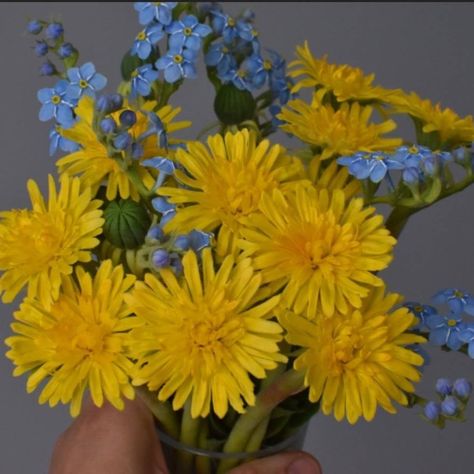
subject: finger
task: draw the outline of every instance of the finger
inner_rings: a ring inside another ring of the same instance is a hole
[[[108,403],[99,409],[90,402],[86,404],[82,413],[71,425],[59,439],[54,451],[50,469],[50,474],[90,474],[100,472],[113,472],[117,474],[133,472],[139,474],[168,474],[155,428],[153,417],[142,400],[126,401],[124,411],[118,411]]]
[[[299,451],[293,452],[283,453],[268,457],[256,460],[233,469],[229,474],[316,474],[323,474],[319,462],[313,457],[307,453]]]

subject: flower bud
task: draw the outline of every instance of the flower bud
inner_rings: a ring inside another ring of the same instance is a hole
[[[100,123],[100,127],[104,134],[110,134],[114,132],[116,128],[116,125],[115,121],[110,117],[108,117],[103,119]]]
[[[71,43],[64,43],[59,47],[58,51],[58,55],[63,59],[70,57],[73,53],[74,52],[74,48]]]
[[[467,400],[470,396],[472,392],[472,385],[467,379],[463,378],[459,379],[458,379],[454,382],[453,391],[454,395],[463,400]]]
[[[32,20],[28,23],[27,27],[27,31],[32,34],[36,35],[40,33],[42,31],[43,27],[41,23],[37,20]]]
[[[190,246],[190,240],[188,236],[186,235],[180,235],[175,239],[174,246],[176,249],[184,251],[188,250]]]
[[[48,25],[46,29],[45,34],[48,39],[55,40],[61,37],[64,32],[64,29],[61,23],[53,22]]]
[[[55,67],[51,62],[47,61],[41,65],[39,71],[40,71],[40,75],[45,76],[51,76],[57,73],[57,71]]]
[[[37,41],[36,45],[35,45],[34,49],[36,56],[40,57],[44,56],[48,53],[49,49],[48,45],[46,42],[42,41]]]
[[[127,133],[121,133],[114,138],[113,142],[113,146],[118,150],[123,150],[127,148],[130,145],[131,141],[131,136]]]
[[[451,396],[447,396],[441,403],[441,411],[443,415],[448,416],[454,416],[457,412],[459,408],[459,403],[455,397]]]
[[[159,250],[154,251],[152,257],[152,261],[153,265],[157,268],[164,268],[169,266],[170,264],[170,256],[168,252],[166,250],[162,249],[157,249]]]
[[[439,418],[440,412],[440,404],[436,402],[432,401],[431,401],[429,402],[428,402],[424,409],[424,413],[426,417],[427,418],[431,421],[435,421]]]
[[[109,98],[112,106],[112,112],[121,108],[123,104],[123,98],[121,94],[117,93],[112,93],[114,94],[110,94]]]
[[[146,236],[149,239],[159,241],[163,241],[164,237],[164,233],[161,227],[157,225],[153,225],[149,230]]]
[[[452,383],[449,379],[445,378],[439,378],[436,382],[436,392],[442,396],[446,396],[451,394],[452,392],[453,387]]]
[[[121,112],[120,117],[119,117],[121,125],[125,127],[125,128],[129,128],[133,126],[136,122],[137,118],[135,112],[131,110],[123,110],[125,111]]]

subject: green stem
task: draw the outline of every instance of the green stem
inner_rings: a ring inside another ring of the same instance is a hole
[[[395,206],[385,222],[385,226],[395,238],[398,238],[406,224],[410,216],[421,209],[401,206]]]
[[[266,416],[256,428],[250,437],[245,449],[246,452],[254,452],[259,450],[265,437],[270,420],[270,416]],[[263,391],[268,387],[280,376],[284,373],[286,368],[286,364],[279,364],[276,369],[274,369],[268,373],[267,377],[263,379],[260,390]],[[289,345],[285,342],[284,342],[281,348],[281,353],[286,353],[289,349]]]
[[[145,403],[158,421],[165,432],[172,438],[177,439],[179,435],[179,423],[176,414],[167,402],[161,402],[157,400],[156,395],[149,391],[146,387],[143,386],[136,389],[140,397]]]
[[[256,428],[250,437],[245,449],[246,452],[255,452],[260,449],[267,430],[270,419],[270,416],[268,416],[259,423]]]
[[[201,424],[201,418],[192,418],[191,413],[191,400],[188,400],[184,407],[181,425],[180,442],[185,445],[192,447],[198,447],[199,431]],[[186,453],[183,449],[178,455],[177,464],[177,472],[187,473],[191,471],[194,461],[194,455],[190,453]]]
[[[198,439],[198,445],[200,449],[206,450],[210,450],[210,447],[208,446],[209,428],[209,422],[207,419],[203,419]],[[196,456],[196,474],[210,474],[211,470],[210,458],[206,456]]]
[[[247,408],[245,413],[239,417],[224,446],[223,452],[227,453],[244,452],[248,442],[258,425],[268,417],[276,406],[291,396],[298,393],[304,389],[304,374],[294,370],[290,370],[277,377],[269,386],[265,388],[257,395],[255,405]],[[232,460],[222,460],[218,469],[217,474],[223,474],[236,465],[238,461]]]

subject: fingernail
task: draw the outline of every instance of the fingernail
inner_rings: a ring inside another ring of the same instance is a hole
[[[316,467],[315,462],[308,457],[304,456],[296,459],[288,466],[287,470],[287,474],[318,474],[319,472]]]

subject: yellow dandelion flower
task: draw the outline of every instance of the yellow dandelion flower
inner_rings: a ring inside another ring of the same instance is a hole
[[[305,76],[297,82],[291,92],[297,92],[303,88],[308,87],[317,88],[317,94],[319,98],[323,98],[327,93],[332,93],[339,102],[352,100],[365,101],[384,101],[397,91],[390,90],[372,84],[375,78],[375,74],[365,75],[361,69],[347,65],[341,65],[329,64],[326,56],[320,59],[315,58],[311,52],[306,41],[303,46],[297,46],[296,53],[298,59],[289,64],[289,67],[293,69],[289,72],[290,77],[296,78],[301,76]]]
[[[396,113],[405,113],[422,122],[422,131],[425,133],[438,132],[442,144],[454,145],[471,143],[474,139],[474,120],[472,114],[462,118],[450,108],[442,108],[439,103],[435,105],[429,99],[421,99],[416,93],[412,92],[408,94],[404,92],[400,92],[392,97],[390,101]]]
[[[78,262],[87,262],[91,260],[91,249],[99,245],[99,240],[95,237],[101,233],[104,221],[100,208],[101,200],[92,200],[91,188],[81,189],[79,179],[66,176],[60,176],[60,189],[58,194],[53,176],[48,175],[49,200],[46,205],[35,181],[29,179],[27,186],[32,205],[32,210],[20,209],[0,212],[0,269],[4,272],[0,279],[0,292],[3,292],[2,301],[9,304],[26,284],[28,287],[28,297],[37,297],[46,308],[54,300],[58,298],[61,282],[61,274],[71,274],[73,265]]]
[[[198,142],[189,143],[188,150],[178,149],[175,160],[185,168],[186,172],[178,171],[174,174],[178,182],[187,187],[161,187],[157,193],[168,197],[170,202],[184,206],[179,208],[175,217],[166,225],[165,230],[170,231],[186,232],[195,229],[213,231],[223,226],[218,242],[232,241],[232,235],[238,233],[243,218],[259,210],[258,206],[262,193],[294,184],[303,172],[300,160],[293,160],[283,154],[283,149],[278,145],[270,146],[269,140],[264,140],[257,144],[256,134],[245,129],[234,134],[228,132],[224,138],[219,134],[208,138],[208,147]],[[222,254],[230,252],[222,250]]]
[[[63,288],[58,300],[47,310],[38,299],[26,298],[14,315],[16,320],[11,326],[15,335],[7,338],[6,343],[11,349],[6,353],[16,366],[13,375],[18,376],[26,372],[31,372],[27,382],[27,390],[30,394],[46,379],[44,386],[39,397],[39,403],[49,402],[51,407],[60,402],[64,404],[70,403],[71,416],[77,416],[80,411],[84,391],[89,388],[94,404],[101,407],[105,398],[118,409],[125,407],[122,397],[134,399],[134,390],[128,378],[134,365],[126,356],[126,338],[134,320],[123,301],[123,295],[135,282],[135,275],[125,275],[122,266],[113,267],[110,259],[102,262],[94,278],[80,266],[76,267],[77,284],[72,276],[64,276]]]
[[[310,319],[321,313],[330,318],[336,310],[346,314],[351,306],[360,307],[363,299],[369,292],[369,286],[381,286],[384,282],[371,272],[385,269],[392,259],[392,250],[396,241],[383,226],[383,215],[374,215],[374,207],[364,207],[362,198],[355,198],[346,203],[343,191],[301,187],[285,196],[279,191],[264,195],[260,207],[263,214],[250,217],[247,221],[248,227],[241,231],[243,239],[239,240],[239,245],[244,251],[244,255],[253,257],[254,266],[262,271],[264,282],[273,282],[284,287],[282,293],[282,304],[299,314],[304,312]]]
[[[398,138],[385,138],[381,136],[396,129],[396,124],[392,119],[379,123],[370,122],[373,109],[369,106],[362,106],[358,103],[343,103],[337,111],[329,104],[324,105],[316,99],[310,106],[299,98],[288,102],[287,106],[283,107],[278,118],[284,122],[280,127],[284,130],[298,137],[304,142],[322,148],[321,159],[327,159],[337,155],[349,155],[359,151],[375,151],[379,150],[390,151],[402,144],[402,140]]]
[[[368,421],[373,420],[378,405],[391,414],[397,412],[391,401],[407,406],[408,400],[406,394],[414,392],[413,382],[419,381],[420,374],[416,367],[423,365],[423,357],[407,348],[408,345],[426,342],[424,338],[408,332],[417,319],[405,308],[400,308],[390,312],[394,305],[403,300],[398,294],[390,293],[384,296],[385,288],[381,286],[371,291],[360,309],[352,308],[346,315],[336,314],[333,318],[310,320],[295,314],[287,313],[280,318],[283,325],[288,332],[287,338],[290,343],[300,346],[305,349],[294,362],[295,370],[305,371],[305,383],[309,388],[309,399],[314,402],[320,401],[323,413],[327,415],[332,412],[339,422],[345,417],[352,425],[362,416]]]
[[[99,140],[93,127],[93,121],[95,104],[93,98],[84,95],[75,110],[79,120],[73,127],[63,130],[62,134],[67,138],[81,145],[81,149],[58,160],[56,164],[60,173],[67,173],[74,176],[79,175],[82,181],[91,187],[96,192],[103,180],[107,180],[106,196],[108,200],[116,199],[117,193],[121,198],[139,200],[139,193],[117,160],[110,156],[105,145]],[[189,126],[190,122],[171,122],[181,110],[167,105],[158,111],[157,114],[165,126],[167,133],[171,133]],[[137,115],[137,122],[129,131],[133,138],[136,138],[146,131],[149,125],[149,120],[145,112],[153,109],[155,102],[147,102],[140,111],[135,111]],[[170,152],[160,148],[155,134],[143,140],[143,155],[138,162],[156,156],[169,156]],[[144,167],[138,167],[137,172],[147,189],[151,189],[155,182],[154,170]],[[121,110],[111,115],[117,120]],[[173,139],[169,139],[170,143],[174,143]]]
[[[184,278],[180,282],[169,269],[160,270],[160,279],[150,273],[145,275],[145,282],[137,281],[133,292],[124,297],[142,324],[130,333],[131,352],[138,361],[134,385],[146,384],[151,391],[158,391],[158,400],[166,400],[173,395],[173,409],[178,410],[190,399],[192,418],[208,416],[212,404],[214,413],[223,418],[230,404],[238,413],[244,412],[244,404],[253,405],[255,401],[254,385],[250,377],[265,378],[265,371],[276,367],[277,362],[283,362],[287,359],[279,353],[278,343],[281,339],[282,327],[276,322],[267,320],[280,299],[277,295],[257,304],[252,303],[258,299],[261,276],[253,270],[249,259],[244,259],[235,264],[232,256],[227,256],[216,272],[210,248],[202,252],[202,270],[200,271],[196,255],[191,251],[183,256]]]

